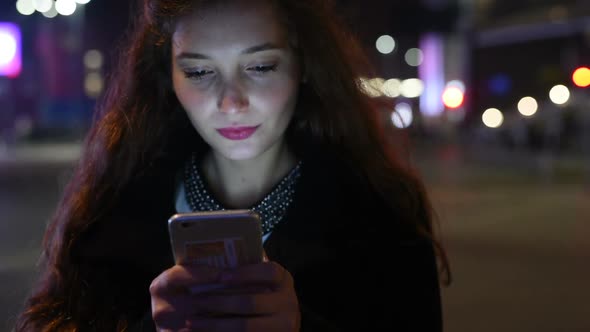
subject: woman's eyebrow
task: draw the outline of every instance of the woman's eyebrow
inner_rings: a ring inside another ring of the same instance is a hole
[[[285,49],[273,43],[264,43],[262,44],[250,47],[239,53],[242,54],[251,54],[263,51],[281,49]],[[188,59],[200,59],[207,60],[212,58],[204,54],[192,52],[181,52],[176,58],[177,60]]]

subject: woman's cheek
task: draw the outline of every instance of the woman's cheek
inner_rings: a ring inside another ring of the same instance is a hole
[[[198,109],[202,109],[204,105],[206,105],[208,98],[205,94],[197,90],[193,87],[186,87],[186,86],[177,90],[177,96],[181,104],[186,110],[190,112],[194,112]]]
[[[259,102],[263,102],[265,104],[269,107],[276,110],[283,110],[286,108],[291,107],[291,105],[294,101],[297,95],[297,86],[293,84],[292,80],[284,80],[280,81],[276,81],[270,84],[263,89],[257,94],[256,98]]]

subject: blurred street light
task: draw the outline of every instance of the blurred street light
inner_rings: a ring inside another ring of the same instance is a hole
[[[443,93],[442,99],[444,104],[447,108],[454,109],[459,107],[463,104],[464,96],[462,92],[458,88],[454,87],[447,87]]]
[[[392,121],[395,127],[402,129],[407,128],[412,124],[413,120],[413,114],[412,109],[410,105],[406,103],[400,103],[395,106],[395,110],[391,116]]]
[[[532,116],[537,112],[538,108],[538,104],[535,98],[528,96],[523,98],[519,101],[519,102],[517,107],[520,114],[521,114],[528,117]]]
[[[401,81],[398,79],[387,79],[383,84],[381,88],[382,93],[386,96],[391,98],[395,98],[400,96],[401,92]]]
[[[19,28],[16,24],[10,23],[4,23],[0,22],[0,76],[15,77],[19,75],[22,67],[21,50],[21,33]]]
[[[394,38],[388,35],[383,35],[378,38],[376,42],[376,47],[379,52],[383,54],[389,54],[393,52],[396,46],[396,42],[395,42]]]
[[[72,15],[76,10],[76,2],[73,0],[56,0],[55,5],[55,7],[59,14],[66,16]]]
[[[381,91],[384,83],[384,79],[382,78],[374,78],[370,79],[364,78],[360,78],[360,83],[361,89],[363,92],[369,96],[374,97],[379,97],[383,96]]]
[[[551,100],[554,104],[561,105],[567,103],[570,98],[570,92],[568,88],[566,86],[562,85],[555,85],[550,91],[549,95]]]
[[[55,9],[55,5],[52,5],[51,9],[49,11],[45,12],[42,13],[42,15],[48,18],[53,18],[57,16],[59,14],[56,8]]]
[[[411,66],[416,67],[420,66],[423,62],[424,56],[423,51],[418,48],[411,48],[406,52],[405,56],[405,60],[407,64]]]
[[[28,15],[32,15],[35,11],[35,7],[33,3],[33,0],[19,0],[16,2],[16,6],[17,10],[20,14],[28,16]]]
[[[586,67],[580,67],[575,70],[572,76],[572,79],[575,84],[579,87],[586,87],[590,86],[590,68]]]
[[[482,120],[484,124],[485,125],[490,128],[499,128],[502,124],[504,120],[504,117],[501,111],[495,108],[490,108],[485,111],[482,116]]]
[[[421,79],[414,78],[410,78],[412,79],[407,79],[403,81],[402,80],[400,91],[402,96],[406,97],[407,98],[416,98],[421,96],[424,91],[424,84]]]
[[[33,0],[33,3],[35,10],[41,13],[43,13],[49,11],[53,5],[53,0]]]
[[[101,52],[97,50],[88,50],[84,56],[84,63],[87,69],[93,70],[97,70],[101,68],[103,64],[103,56]]]

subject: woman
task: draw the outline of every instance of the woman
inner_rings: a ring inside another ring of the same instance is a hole
[[[362,93],[357,80],[368,67],[354,39],[345,34],[326,0],[262,0],[234,1],[144,0],[143,9],[102,107],[103,112],[91,130],[79,166],[45,235],[41,278],[17,324],[17,331],[145,331],[156,330],[235,331],[328,331],[361,330],[442,331],[439,285],[430,208],[421,183],[388,147],[380,129],[376,102]],[[267,261],[231,270],[174,265],[165,224],[174,212],[248,207],[262,213]],[[239,291],[191,294],[187,288],[218,281]]]

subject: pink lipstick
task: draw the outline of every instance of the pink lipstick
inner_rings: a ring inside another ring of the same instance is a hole
[[[253,135],[256,130],[257,130],[259,126],[243,126],[239,127],[235,127],[219,128],[216,130],[224,137],[231,140],[243,140],[248,138]]]

